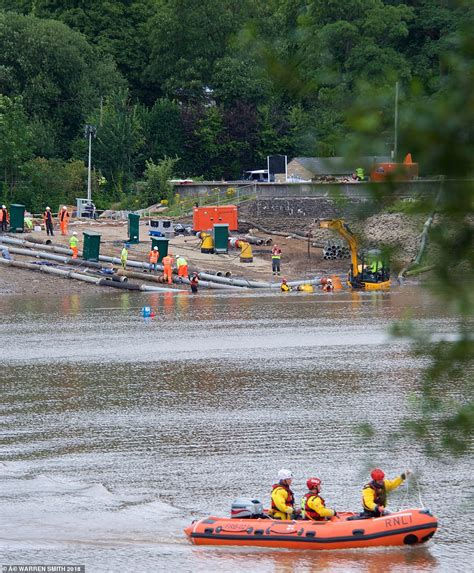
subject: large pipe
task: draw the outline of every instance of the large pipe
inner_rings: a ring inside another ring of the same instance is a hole
[[[144,292],[174,292],[172,293],[181,292],[188,292],[183,289],[172,289],[164,287],[160,287],[148,285],[140,285],[140,290]]]
[[[118,269],[117,272],[120,275],[127,276],[127,277],[145,280],[151,282],[157,282],[161,283],[160,277],[154,275],[136,272],[122,269]],[[223,289],[234,288],[233,286],[204,280],[200,280],[199,284],[201,287],[215,289]],[[173,281],[177,284],[184,284],[189,285],[189,280],[184,277],[181,279],[173,275]]]
[[[251,244],[255,244],[256,245],[261,246],[264,244],[264,240],[261,238],[256,237],[249,235],[245,235],[242,240],[247,242]]]
[[[63,277],[64,278],[71,278],[98,285],[101,279],[81,274],[68,270],[57,269],[43,265],[38,265],[31,263],[20,261],[7,260],[0,257],[0,263],[10,266],[44,273]]]
[[[38,251],[30,249],[20,248],[8,246],[9,252],[20,255],[50,260],[76,266],[81,266],[99,269],[103,266],[99,263],[92,261],[85,261],[80,259],[58,255],[43,251]],[[0,246],[2,243],[4,238],[0,238]]]
[[[66,247],[51,244],[47,242],[45,244],[42,240],[32,238],[28,239],[19,239],[8,237],[1,237],[2,242],[14,245],[18,245],[36,249],[40,243],[43,249],[49,250],[55,252],[71,255],[72,254],[72,250]]]
[[[110,263],[121,266],[121,259],[117,257],[112,257],[103,255],[99,255],[99,261],[109,262]],[[127,262],[127,266],[144,269],[149,269],[149,263],[145,262],[141,262],[135,261],[129,259]],[[158,268],[163,271],[163,266],[160,264],[158,264]]]
[[[244,279],[229,278],[206,273],[199,273],[199,277],[210,282],[213,282],[225,285],[230,285],[238,287],[261,288],[269,288],[269,283],[261,283],[256,281],[252,281]]]
[[[229,237],[228,242],[231,247],[237,248],[241,248],[240,261],[242,263],[249,263],[253,262],[253,255],[251,246],[248,242],[233,237]]]
[[[161,279],[158,275],[154,275],[150,274],[127,270],[121,268],[117,269],[118,276],[140,279],[153,282],[157,282],[162,283]]]
[[[280,282],[263,282],[248,280],[246,279],[219,277],[205,273],[199,273],[199,277],[211,281],[240,287],[259,288],[280,288]],[[290,286],[296,286],[304,284],[319,284],[320,280],[320,277],[315,277],[312,279],[289,281],[287,284]]]
[[[99,283],[97,283],[101,286],[105,286],[126,290],[132,290],[136,291],[141,290],[141,285],[126,282],[126,283],[117,282],[109,280],[102,278],[103,279],[99,279]]]

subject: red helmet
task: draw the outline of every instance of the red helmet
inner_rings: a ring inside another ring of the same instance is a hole
[[[383,480],[385,476],[384,472],[380,469],[379,468],[375,468],[371,473],[371,478],[376,481]]]
[[[306,483],[309,490],[314,489],[319,489],[321,485],[321,480],[318,478],[317,478],[311,477],[313,478],[309,478]]]

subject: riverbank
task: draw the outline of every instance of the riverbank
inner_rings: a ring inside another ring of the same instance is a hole
[[[266,228],[249,218],[249,212],[243,208],[242,213],[242,234],[249,232],[253,235],[265,239],[270,239],[282,248],[281,275],[289,280],[295,280],[346,273],[351,265],[349,259],[324,261],[322,248],[328,240],[341,240],[335,232],[320,228],[316,221],[308,222],[302,228],[285,217],[265,222],[272,228]],[[253,259],[251,263],[240,263],[240,249],[230,249],[228,254],[214,254],[200,253],[200,239],[194,236],[176,236],[170,240],[169,249],[173,255],[179,254],[187,259],[191,271],[230,273],[232,277],[267,282],[281,279],[273,276],[271,268],[271,246],[260,246],[252,245]],[[355,231],[365,236],[366,244],[372,247],[385,245],[393,249],[392,268],[394,273],[408,264],[418,249],[421,222],[399,213],[374,216],[366,220],[363,227],[360,222],[353,225]],[[86,293],[102,290],[98,285],[81,283],[77,281],[49,276],[17,268],[0,266],[0,294],[4,295]],[[101,254],[119,258],[123,245],[127,240],[127,221],[93,221],[77,220],[70,223],[69,234],[76,230],[79,240],[79,249],[82,249],[84,232],[92,231],[101,234]],[[148,220],[142,219],[140,227],[140,243],[130,245],[129,259],[143,262],[147,261],[150,246]],[[48,239],[44,230],[9,235],[14,238],[41,240]],[[54,245],[68,247],[69,237],[56,233],[52,240]],[[34,257],[15,255],[14,259],[32,262],[37,261]],[[303,231],[311,233],[309,239],[302,237]]]

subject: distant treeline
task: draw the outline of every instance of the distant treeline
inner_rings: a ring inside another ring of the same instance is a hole
[[[243,170],[264,167],[267,154],[283,153],[289,156],[329,156],[341,153],[354,132],[367,130],[371,115],[363,113],[358,124],[358,108],[375,107],[380,131],[364,154],[388,154],[393,145],[394,84],[399,80],[401,110],[415,98],[429,101],[441,97],[450,69],[449,54],[456,49],[458,28],[472,11],[472,2],[428,0],[262,0],[73,0],[65,3],[53,0],[0,0],[0,191],[3,201],[20,201],[36,212],[49,203],[55,206],[84,195],[87,146],[84,130],[85,124],[97,125],[97,137],[93,142],[94,196],[102,207],[116,200],[141,204],[166,196],[165,174],[172,169],[177,177],[238,178]],[[144,179],[149,181],[148,186],[135,184]],[[409,149],[402,139],[400,149]]]

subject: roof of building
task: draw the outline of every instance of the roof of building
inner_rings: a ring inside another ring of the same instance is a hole
[[[297,162],[314,175],[334,175],[351,174],[358,167],[362,167],[369,170],[374,163],[385,162],[390,162],[392,158],[385,156],[368,156],[351,159],[343,157],[296,157],[289,162],[288,167],[290,169],[292,163]]]

